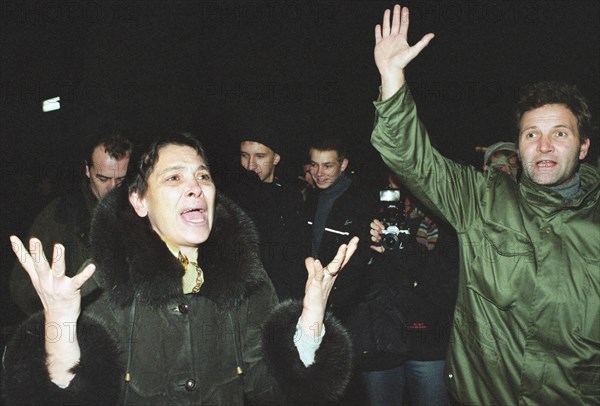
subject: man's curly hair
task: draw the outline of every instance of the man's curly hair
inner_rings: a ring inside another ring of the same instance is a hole
[[[591,115],[586,99],[579,91],[575,85],[559,82],[538,82],[525,87],[517,104],[517,108],[516,117],[518,126],[525,113],[534,109],[551,104],[559,104],[563,105],[569,109],[577,119],[577,128],[580,141],[583,141],[591,136],[592,132]],[[519,138],[517,136],[517,144]]]

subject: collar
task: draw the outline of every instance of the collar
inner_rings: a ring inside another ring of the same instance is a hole
[[[169,240],[166,238],[162,236],[160,236],[160,237],[174,257],[178,258],[181,262],[181,257],[185,258],[186,263],[193,262],[197,262],[198,254],[198,250],[196,249],[193,254],[189,257],[188,257],[174,244]]]
[[[353,180],[344,173],[343,171],[333,184],[328,188],[320,191],[320,195],[329,197],[332,196],[335,198],[339,197],[342,193],[344,193],[350,186]]]
[[[116,188],[100,201],[92,222],[90,251],[92,260],[96,265],[95,280],[104,290],[113,304],[119,306],[129,305],[135,296],[140,303],[153,307],[163,306],[176,301],[180,303],[185,300],[182,288],[182,278],[185,272],[180,263],[168,246],[152,229],[147,219],[137,216],[129,202],[126,188]],[[258,237],[254,224],[242,210],[225,196],[218,194],[216,199],[215,216],[211,233],[207,241],[198,247],[198,257],[206,280],[198,295],[206,297],[223,309],[230,309],[237,306],[250,294],[265,283],[267,277],[259,258]]]
[[[526,200],[539,208],[546,207],[554,208],[569,207],[576,207],[593,202],[600,198],[600,170],[588,164],[582,163],[577,173],[580,183],[581,193],[571,200],[566,201],[560,193],[550,187],[537,184],[526,176],[522,176],[519,186],[521,193]]]

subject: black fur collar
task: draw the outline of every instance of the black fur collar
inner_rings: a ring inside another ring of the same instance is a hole
[[[126,186],[111,191],[98,205],[91,225],[91,256],[96,268],[94,277],[98,283],[109,295],[112,302],[120,306],[127,306],[136,295],[139,302],[156,308],[183,299],[181,280],[183,270],[178,260],[174,257],[160,238],[151,228],[148,220],[137,215],[129,203]],[[263,283],[267,277],[259,258],[258,236],[254,224],[244,212],[224,195],[217,194],[215,216],[210,238],[199,247],[198,259],[206,280],[199,294],[207,297],[224,309],[235,307],[257,287]]]

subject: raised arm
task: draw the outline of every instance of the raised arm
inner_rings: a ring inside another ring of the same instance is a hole
[[[95,269],[94,265],[90,264],[81,272],[72,278],[65,276],[65,247],[59,244],[54,245],[52,268],[45,256],[41,242],[33,237],[30,241],[29,252],[18,237],[10,236],[12,248],[22,266],[28,274],[35,289],[43,305],[46,327],[45,334],[46,362],[50,378],[57,386],[67,387],[75,375],[70,371],[80,360],[80,349],[76,332],[77,320],[81,310],[81,297],[80,288],[92,275]]]
[[[382,100],[386,100],[398,91],[405,82],[404,69],[429,43],[434,36],[434,33],[428,33],[418,42],[410,47],[407,41],[407,36],[409,24],[409,11],[407,7],[402,8],[398,4],[394,6],[392,19],[390,24],[390,10],[386,9],[384,13],[382,24],[375,27],[375,46],[374,53],[375,61],[381,75],[382,84],[381,93]]]

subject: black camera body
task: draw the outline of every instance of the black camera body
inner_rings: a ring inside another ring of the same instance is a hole
[[[411,233],[409,229],[404,228],[405,221],[404,206],[400,198],[400,190],[389,189],[380,191],[380,201],[382,214],[381,219],[385,227],[381,233],[381,245],[388,251],[400,249],[404,248],[403,243]]]

